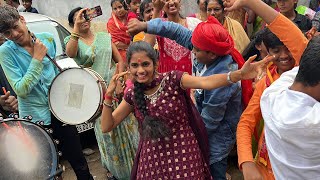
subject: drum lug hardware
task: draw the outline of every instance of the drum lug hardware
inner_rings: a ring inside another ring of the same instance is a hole
[[[58,154],[61,158],[62,155],[62,152],[60,151],[59,150]]]
[[[54,142],[58,145],[60,142],[58,139],[55,139]]]
[[[44,125],[44,121],[37,121],[36,123],[39,125],[43,126]]]
[[[17,119],[19,118],[19,115],[16,113],[12,113],[7,117]]]
[[[53,133],[53,129],[49,128],[51,129],[47,129],[47,131],[50,135],[51,134]]]
[[[30,115],[26,116],[22,119],[25,119],[30,121],[34,118]],[[41,124],[40,123],[40,125],[41,125]]]

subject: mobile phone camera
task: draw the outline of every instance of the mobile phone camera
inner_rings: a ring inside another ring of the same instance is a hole
[[[83,14],[86,21],[89,21],[90,19],[88,15],[87,16],[87,11],[83,11]]]

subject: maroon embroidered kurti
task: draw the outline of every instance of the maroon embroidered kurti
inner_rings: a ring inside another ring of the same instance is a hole
[[[159,89],[150,97],[146,97],[146,102],[149,115],[155,117],[165,122],[171,129],[172,133],[171,137],[161,138],[153,140],[140,139],[140,142],[137,159],[138,167],[137,165],[136,179],[176,179],[180,178],[195,179],[210,179],[210,173],[204,159],[205,159],[201,152],[197,139],[189,123],[189,117],[187,100],[185,97],[185,90],[181,88],[180,83],[183,72],[172,71],[167,73],[162,74],[163,77],[161,81]],[[140,125],[144,118],[137,108],[134,104],[134,93],[132,88],[129,88],[125,96],[126,103],[127,102],[135,107],[134,112]]]

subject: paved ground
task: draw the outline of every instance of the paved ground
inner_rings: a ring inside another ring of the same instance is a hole
[[[95,180],[106,180],[106,176],[107,172],[102,166],[101,164],[99,151],[95,138],[93,130],[87,132],[81,133],[81,139],[82,145],[84,149],[88,148],[93,149],[94,153],[88,156],[85,156],[87,160],[90,170],[91,174],[93,175]],[[66,180],[76,180],[76,178],[75,174],[70,165],[67,161],[63,160],[62,159],[62,164],[66,167],[66,171],[63,174],[63,179]]]
[[[94,153],[86,157],[87,160],[89,165],[90,171],[96,180],[106,180],[106,175],[107,171],[102,167],[100,160],[100,156],[98,148],[94,137],[94,133],[92,132],[87,132],[81,135],[81,140],[84,148],[88,148],[93,149]],[[229,163],[228,173],[232,176],[232,180],[242,180],[243,178],[242,173],[238,170],[237,163],[237,158],[233,156],[229,158]],[[66,170],[63,174],[63,179],[66,180],[76,180],[75,174],[74,173],[71,167],[67,161],[63,160],[62,163],[66,168]]]

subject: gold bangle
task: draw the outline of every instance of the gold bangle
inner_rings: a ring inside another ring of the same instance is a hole
[[[70,33],[73,34],[77,36],[80,36],[80,34],[75,32]]]
[[[72,38],[71,36],[70,40],[72,40],[78,42],[78,39],[80,38]]]
[[[71,36],[78,37],[80,37],[80,35],[72,33],[71,32]]]
[[[80,38],[71,34],[70,39],[76,40],[76,41]]]
[[[79,37],[81,36],[71,33],[71,36],[78,37]]]
[[[109,108],[113,108],[114,104],[115,103],[109,104],[104,101],[103,100],[103,105]]]
[[[71,36],[79,38],[80,36],[80,35],[72,33],[71,32]]]

